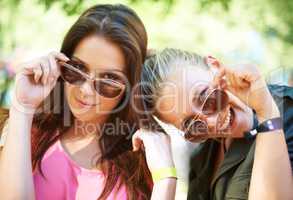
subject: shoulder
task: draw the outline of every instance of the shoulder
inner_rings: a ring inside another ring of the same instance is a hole
[[[70,163],[67,158],[66,154],[62,148],[58,139],[46,152],[43,157],[41,163],[41,168],[43,173],[45,177],[49,179],[53,178],[57,178],[59,179],[63,177],[66,177],[70,171],[71,166]],[[34,173],[38,174],[38,169],[36,169]]]
[[[271,92],[271,93],[275,100],[280,110],[283,122],[283,127],[285,135],[288,151],[291,164],[293,171],[293,87],[288,86],[270,85],[269,84],[269,88]]]
[[[290,102],[292,107],[293,99],[293,87],[284,85],[268,85],[268,87],[273,97],[277,102],[278,104],[278,101],[286,99],[287,100]]]
[[[35,190],[37,199],[64,199],[65,195],[64,191],[66,190],[65,186],[71,185],[74,181],[74,177],[73,171],[68,161],[64,155],[64,152],[60,149],[59,145],[59,141],[55,142],[46,152],[41,162],[41,166],[42,174],[37,166],[35,170],[34,169],[33,176],[35,186]]]
[[[286,135],[290,133],[291,133],[293,139],[293,87],[282,85],[268,85],[269,89],[274,99],[275,100],[280,111],[283,119],[284,130],[286,134]]]

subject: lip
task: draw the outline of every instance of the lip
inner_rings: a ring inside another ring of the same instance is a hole
[[[231,114],[231,118],[228,127],[224,129],[220,130],[218,130],[219,132],[224,133],[228,133],[228,132],[232,133],[235,127],[236,121],[236,115],[235,111],[231,105],[228,110],[228,112],[232,113]],[[227,117],[227,113],[225,117],[224,118],[224,122]]]
[[[233,131],[236,125],[237,118],[235,110],[234,111],[233,107],[229,108],[231,109],[231,112],[233,119],[232,123],[230,124],[230,128],[233,133]]]
[[[93,107],[94,106],[98,104],[90,104],[78,99],[76,96],[75,99],[80,105],[88,107]]]

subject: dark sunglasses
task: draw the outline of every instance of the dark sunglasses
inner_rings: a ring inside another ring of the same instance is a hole
[[[206,92],[207,95],[203,96],[205,97],[201,99],[202,104],[201,109],[201,113],[205,115],[212,115],[217,114],[226,109],[229,103],[229,99],[228,95],[224,90],[218,89],[211,89],[210,92]],[[207,139],[207,135],[209,131],[207,122],[202,120],[198,119],[199,115],[196,115],[195,117],[190,120],[186,120],[188,121],[184,123],[184,135],[185,139],[186,139],[193,142],[202,140]],[[213,136],[217,136],[217,134],[213,134]]]
[[[85,67],[78,63],[74,61],[70,60],[66,62],[59,62],[61,74],[62,79],[67,82],[74,85],[82,85],[86,80],[90,80],[93,84],[94,87],[97,93],[102,96],[108,98],[114,98],[118,96],[124,91],[126,86],[122,81],[124,79],[115,73],[105,72],[99,74],[106,74],[106,79],[105,77],[99,78],[93,77],[86,73],[85,71]],[[112,78],[107,78],[110,77]]]

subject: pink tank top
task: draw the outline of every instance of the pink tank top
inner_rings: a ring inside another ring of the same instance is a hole
[[[61,144],[60,140],[59,140],[49,148],[45,154],[42,161],[42,170],[45,176],[45,178],[40,174],[39,170],[35,170],[33,175],[35,188],[35,195],[37,200],[75,200],[73,199],[82,200],[96,200],[101,193],[104,187],[104,182],[105,178],[104,174],[100,171],[94,171],[83,168],[77,165],[69,156],[64,150]],[[118,184],[108,197],[107,200],[115,200],[113,199],[126,200],[127,198],[126,187],[122,185],[118,191]]]

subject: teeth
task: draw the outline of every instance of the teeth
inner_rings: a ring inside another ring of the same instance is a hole
[[[231,115],[231,111],[229,110],[226,118],[224,122],[220,128],[220,130],[224,130],[227,129],[230,123]]]

